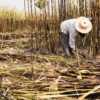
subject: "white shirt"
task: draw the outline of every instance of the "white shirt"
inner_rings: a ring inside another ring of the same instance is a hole
[[[61,32],[63,32],[65,34],[69,34],[69,46],[73,49],[75,49],[75,37],[78,33],[78,32],[75,27],[75,23],[76,19],[68,19],[70,20],[66,20],[61,23],[60,28]]]

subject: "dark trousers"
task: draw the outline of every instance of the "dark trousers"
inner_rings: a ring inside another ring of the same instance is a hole
[[[72,50],[69,45],[69,34],[65,34],[62,32],[60,32],[62,38],[62,42],[64,47],[64,53],[66,53],[66,49],[68,49],[71,54]]]

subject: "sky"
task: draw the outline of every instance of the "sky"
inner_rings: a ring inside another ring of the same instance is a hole
[[[7,6],[12,8],[15,7],[19,10],[24,10],[24,0],[0,0],[0,6],[3,5],[3,6]]]
[[[22,10],[24,11],[24,0],[0,0],[0,6],[6,6],[10,8],[16,7],[19,11],[23,11]],[[28,12],[27,8],[28,10],[27,4],[27,0],[25,0],[26,5],[26,9]],[[37,11],[41,11],[40,10],[37,6],[36,9]],[[34,0],[33,0],[33,4],[34,4]],[[33,6],[33,8],[34,8],[34,7]]]
[[[0,6],[6,6],[11,8],[15,7],[19,10],[24,10],[24,0],[0,0]],[[26,11],[28,11],[27,8],[28,10],[27,4],[27,0],[25,0],[26,6]],[[36,11],[38,11],[39,13],[40,9],[39,8],[35,6],[36,7]],[[34,4],[34,0],[33,0],[33,4]],[[34,8],[33,6],[33,10],[34,12]]]

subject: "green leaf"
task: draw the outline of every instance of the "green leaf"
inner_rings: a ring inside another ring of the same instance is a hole
[[[47,0],[36,0],[35,3],[36,6],[41,9],[45,8],[47,4]]]

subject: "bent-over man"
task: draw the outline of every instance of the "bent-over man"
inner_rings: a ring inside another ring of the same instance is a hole
[[[92,28],[92,24],[90,20],[91,20],[91,19],[84,17],[80,17],[76,19],[71,19],[63,21],[60,26],[61,38],[62,36],[62,42],[64,47],[65,57],[70,57],[71,55],[71,53],[72,55],[74,50],[75,52],[75,38],[77,34],[78,36],[78,34],[82,37],[86,36],[84,35],[90,32]]]

